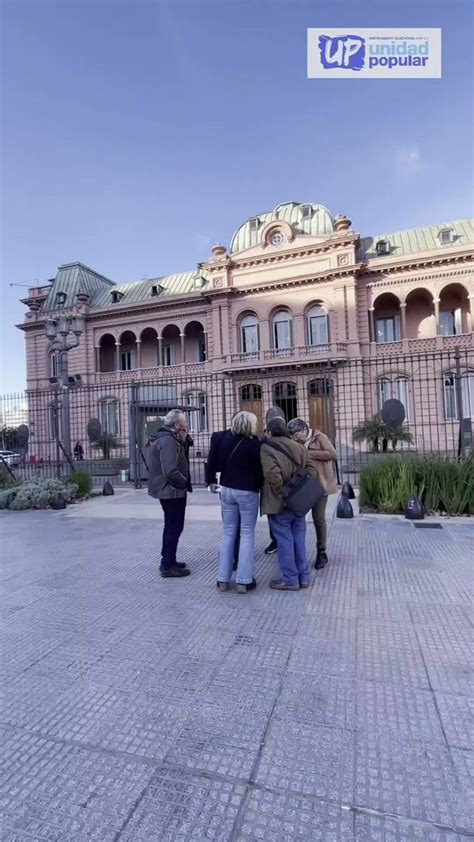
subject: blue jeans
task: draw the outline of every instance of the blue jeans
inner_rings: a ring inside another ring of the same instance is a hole
[[[221,487],[221,504],[224,532],[219,557],[218,581],[229,582],[232,576],[235,540],[238,533],[240,521],[240,540],[239,555],[236,580],[239,584],[250,584],[254,576],[255,556],[255,529],[259,508],[259,494],[255,492]]]
[[[279,514],[269,516],[270,526],[277,542],[277,551],[282,580],[288,584],[294,585],[310,581],[310,575],[306,553],[306,522],[304,517],[300,518],[291,512],[287,510]]]

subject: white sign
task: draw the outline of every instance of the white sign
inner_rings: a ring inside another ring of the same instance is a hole
[[[441,78],[442,73],[441,40],[441,28],[416,29],[412,28],[378,29],[373,28],[361,29],[347,28],[308,28],[308,54],[307,58],[308,78],[329,79],[360,79]]]

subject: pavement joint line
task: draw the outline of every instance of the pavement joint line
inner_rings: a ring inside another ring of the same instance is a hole
[[[265,785],[251,780],[258,762],[258,755],[249,778],[234,777],[211,772],[197,768],[173,764],[144,756],[101,747],[94,744],[56,737],[40,731],[33,731],[23,727],[5,723],[11,730],[21,733],[26,733],[57,744],[98,752],[106,756],[132,760],[150,769],[152,775],[130,809],[122,826],[115,834],[113,842],[118,842],[149,787],[154,774],[162,769],[172,772],[184,773],[192,777],[198,777],[218,783],[239,784],[246,786],[246,791],[234,823],[231,840],[235,840],[242,826],[240,819],[244,817],[243,809],[248,803],[248,799],[253,791],[267,792],[273,794],[290,795],[317,804],[324,804],[357,815],[370,815],[381,818],[391,818],[403,824],[413,824],[423,829],[440,830],[464,836],[468,838],[474,838],[474,831],[453,825],[418,819],[407,815],[378,810],[360,804],[348,804],[322,796],[305,793],[291,789]],[[264,737],[268,729],[272,715],[270,714]]]

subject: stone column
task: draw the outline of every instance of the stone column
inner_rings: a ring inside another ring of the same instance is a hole
[[[185,364],[185,335],[184,333],[180,333],[181,345],[181,364]]]
[[[136,367],[137,369],[141,369],[141,339],[137,339],[136,342]]]
[[[406,302],[400,302],[400,315],[401,331],[401,335],[400,337],[402,341],[407,338],[406,333]]]
[[[95,369],[96,373],[100,373],[100,346],[95,346]]]
[[[163,340],[161,336],[159,336],[158,339],[158,358],[157,363],[158,367],[162,367],[163,365]]]
[[[120,342],[115,341],[117,342],[115,343],[116,349],[116,371],[120,371],[121,370],[120,361]]]
[[[209,358],[209,346],[208,341],[209,343],[208,336],[208,332],[207,330],[203,330],[204,341],[205,355],[205,362],[208,362]]]
[[[371,343],[376,343],[376,328],[375,313],[375,309],[373,306],[369,308],[369,321],[370,339]]]
[[[440,336],[440,301],[439,297],[434,299],[435,322],[435,326],[436,336]]]
[[[474,331],[474,294],[468,294],[469,307],[468,314],[466,314],[470,316],[470,325],[466,325],[467,332]]]

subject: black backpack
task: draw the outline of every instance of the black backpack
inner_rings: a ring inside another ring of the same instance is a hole
[[[318,503],[325,493],[323,488],[318,481],[313,478],[306,468],[300,468],[296,459],[283,447],[277,444],[272,440],[267,440],[265,444],[277,450],[285,455],[293,462],[297,469],[292,477],[283,487],[283,497],[285,508],[293,513],[298,517],[305,517],[308,512]]]

